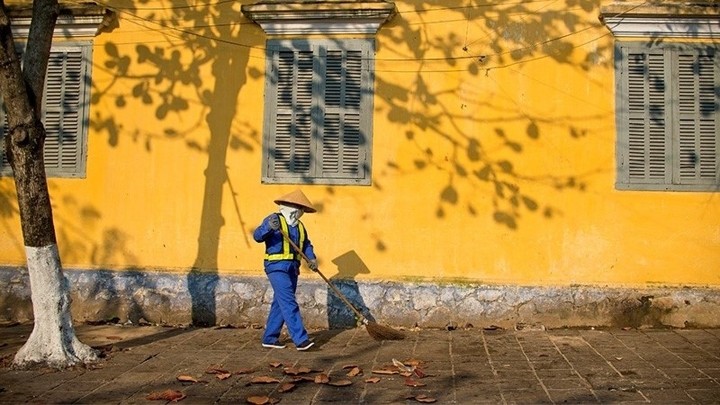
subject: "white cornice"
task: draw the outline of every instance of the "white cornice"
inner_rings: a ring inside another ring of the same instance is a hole
[[[604,7],[601,11],[600,18],[615,37],[660,37],[683,38],[705,38],[716,39],[720,38],[720,16],[717,5],[683,5],[683,3],[670,3],[658,5],[640,5],[623,2]]]
[[[387,1],[340,1],[300,2],[264,2],[243,6],[242,11],[245,16],[258,24],[269,35],[277,35],[298,34],[302,35],[315,34],[373,34],[395,14],[395,4]]]
[[[82,16],[62,15],[57,18],[54,35],[68,38],[86,36],[95,36],[103,24],[105,15]],[[16,17],[12,19],[11,25],[14,38],[28,38],[31,19],[30,17]]]

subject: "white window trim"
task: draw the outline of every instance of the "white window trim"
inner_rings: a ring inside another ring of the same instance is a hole
[[[665,111],[661,117],[663,123],[663,134],[666,143],[665,158],[665,178],[656,177],[652,179],[631,178],[629,170],[630,140],[628,121],[628,103],[619,100],[627,100],[629,96],[627,85],[622,77],[628,75],[627,52],[675,55],[675,52],[686,50],[692,52],[698,52],[709,47],[697,42],[681,43],[662,43],[650,46],[644,41],[626,41],[615,44],[616,62],[616,92],[618,99],[616,117],[617,135],[616,156],[617,165],[616,189],[621,190],[652,191],[665,191],[682,192],[686,191],[713,192],[720,191],[720,173],[718,167],[720,160],[715,159],[715,180],[706,178],[682,179],[679,166],[682,162],[680,146],[680,111],[677,103],[679,95],[679,82],[671,79],[678,76],[677,67],[672,61],[677,61],[676,56],[664,56],[666,63],[664,67],[662,81],[664,85]],[[715,128],[720,128],[720,113],[716,110],[714,114]],[[714,142],[716,151],[720,150],[720,137],[716,133]],[[720,56],[720,48],[710,47],[718,50],[713,53]]]
[[[383,1],[367,2],[312,2],[290,1],[281,3],[260,3],[242,6],[242,11],[245,16],[259,25],[267,35],[299,35],[303,36],[317,34],[375,34],[383,24],[391,19],[396,12],[395,3]]]
[[[60,14],[57,18],[53,35],[54,38],[66,38],[91,37],[98,35],[103,28],[110,26],[112,21],[116,17],[113,12],[103,7],[91,4],[85,4],[72,7],[63,7]],[[10,9],[11,27],[14,38],[19,39],[24,39],[28,37],[30,26],[32,19],[31,9],[25,8]]]
[[[96,36],[99,31],[99,27],[104,21],[105,16],[59,16],[57,20],[55,29],[53,35],[55,37],[70,38]],[[13,18],[12,23],[12,30],[14,38],[28,38],[31,18]]]
[[[54,43],[51,50],[58,50],[66,48],[79,49],[83,56],[84,72],[84,82],[80,101],[78,121],[79,131],[77,135],[79,144],[77,163],[72,170],[56,170],[52,168],[47,168],[47,176],[55,178],[86,178],[87,150],[89,119],[90,83],[92,63],[92,42],[91,38],[97,35],[104,29],[110,27],[115,19],[115,14],[110,10],[92,3],[77,5],[61,6],[60,14],[57,18],[53,35],[53,39],[62,38],[70,41]],[[9,8],[8,12],[11,19],[11,29],[18,46],[24,47],[29,34],[32,17],[32,7],[19,6]],[[0,177],[11,176],[12,172],[8,167],[0,168]],[[0,153],[0,162],[2,162],[4,153]],[[1,118],[5,113],[0,113]]]
[[[652,37],[675,38],[720,39],[720,20],[717,6],[689,5],[676,4],[668,5],[652,5],[622,2],[609,5],[601,9],[600,18],[612,33],[614,37]]]
[[[363,156],[359,159],[363,166],[362,176],[353,176],[341,177],[319,175],[318,169],[322,162],[317,161],[317,150],[313,154],[313,167],[316,172],[310,175],[297,175],[277,174],[272,168],[275,161],[270,150],[275,144],[276,124],[274,120],[276,112],[275,106],[270,106],[268,100],[274,104],[277,96],[277,84],[276,71],[272,66],[275,55],[280,48],[300,50],[317,50],[324,49],[330,44],[336,44],[336,41],[316,39],[290,40],[268,40],[267,51],[266,70],[269,75],[265,80],[266,111],[264,121],[262,172],[262,182],[266,184],[312,184],[335,185],[372,185],[372,120],[374,85],[374,68],[372,59],[366,56],[374,53],[374,41],[370,39],[355,39],[337,40],[357,42],[353,49],[362,49],[365,54],[364,61],[363,74],[360,107],[360,118],[359,127],[366,144],[359,152]],[[324,102],[319,96],[321,88],[313,88],[313,115],[322,112],[316,108]],[[313,125],[313,136],[321,138],[326,127]],[[314,146],[322,146],[321,142],[314,141]],[[313,58],[319,58],[321,51]]]
[[[78,130],[76,135],[78,147],[71,149],[77,151],[77,157],[74,165],[59,168],[49,165],[46,160],[46,173],[48,178],[86,178],[87,144],[89,128],[89,107],[91,87],[90,83],[92,64],[92,41],[74,41],[55,44],[51,47],[51,53],[69,51],[79,52],[82,56],[80,92],[78,99],[79,103],[77,107],[78,116],[77,120]],[[1,165],[0,170],[0,177],[11,176],[12,172],[9,166]],[[43,108],[43,119],[48,129],[46,119],[47,109]],[[0,151],[0,164],[4,159],[4,151]],[[57,158],[63,161],[63,155],[67,159],[67,155],[63,154]],[[4,120],[4,112],[0,112],[0,118]],[[49,141],[46,137],[46,154]],[[47,88],[43,97],[47,97],[48,93]],[[48,86],[48,79],[44,84]],[[52,135],[48,132],[48,138]],[[4,141],[2,136],[0,140]]]

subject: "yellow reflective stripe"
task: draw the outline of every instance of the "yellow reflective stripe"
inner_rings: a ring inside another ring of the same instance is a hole
[[[266,260],[274,261],[279,260],[292,260],[296,259],[296,253],[293,253],[290,248],[290,245],[287,239],[283,237],[283,245],[281,253],[270,254],[266,254],[265,257]],[[299,234],[300,236],[299,247],[303,247],[306,236],[305,230],[303,224],[298,220]],[[278,215],[283,233],[289,236],[289,231],[287,223],[285,219],[282,215]]]
[[[298,245],[302,250],[304,246],[304,242],[306,237],[304,225],[299,221],[298,220],[299,240],[299,245]]]

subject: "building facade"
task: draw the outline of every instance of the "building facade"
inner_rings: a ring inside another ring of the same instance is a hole
[[[184,324],[263,324],[272,293],[262,271],[263,246],[252,241],[251,232],[274,207],[273,199],[299,187],[318,206],[318,213],[302,217],[319,258],[319,266],[359,308],[381,322],[407,327],[484,326],[720,326],[720,157],[720,27],[717,2],[667,3],[588,1],[490,3],[474,1],[237,1],[203,4],[128,0],[71,9],[61,16],[56,29],[46,93],[46,163],[61,257],[73,290],[75,319]],[[0,317],[15,320],[32,319],[23,245],[12,179],[6,166],[0,179]],[[304,315],[310,327],[351,327],[354,318],[317,275],[305,270],[298,293]],[[29,21],[20,12],[12,22],[20,44]]]

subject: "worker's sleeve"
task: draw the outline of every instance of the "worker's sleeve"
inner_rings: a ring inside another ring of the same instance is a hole
[[[306,229],[305,231],[306,235],[305,236],[305,240],[303,246],[301,247],[303,252],[308,259],[312,260],[316,260],[316,256],[314,252],[314,249]]]
[[[275,231],[269,226],[269,220],[272,216],[277,214],[271,214],[266,217],[261,224],[257,227],[253,233],[254,240],[259,243],[265,241],[268,236]]]

